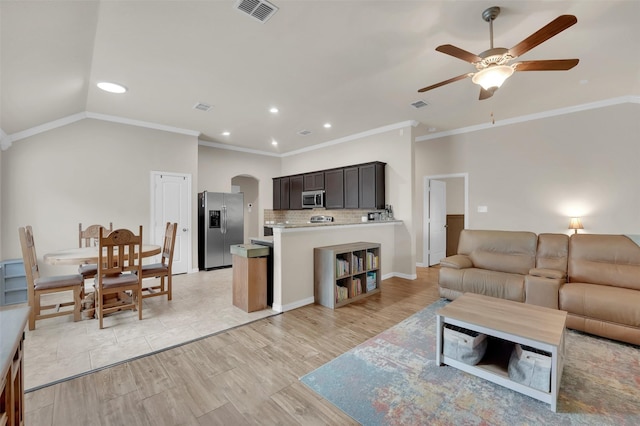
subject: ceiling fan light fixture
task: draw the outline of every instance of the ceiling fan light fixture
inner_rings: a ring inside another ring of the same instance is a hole
[[[477,72],[472,78],[473,83],[478,84],[486,90],[494,89],[495,90],[501,86],[507,78],[513,74],[514,70],[511,66],[505,65],[494,65]]]

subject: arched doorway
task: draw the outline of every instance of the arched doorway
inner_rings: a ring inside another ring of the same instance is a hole
[[[260,210],[259,199],[259,183],[257,179],[248,175],[239,175],[231,178],[232,192],[242,192],[244,195],[244,243],[249,243],[250,237],[259,237],[259,214]]]

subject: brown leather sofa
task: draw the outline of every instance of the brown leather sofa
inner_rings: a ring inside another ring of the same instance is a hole
[[[567,327],[618,340],[640,345],[640,246],[625,235],[577,234],[571,236],[569,244],[568,282],[559,288],[559,308],[568,312]]]
[[[557,308],[558,288],[565,281],[566,273],[568,236],[561,234],[543,234],[539,236],[531,232],[480,230],[463,230],[460,235],[457,255],[450,256],[440,261],[439,290],[441,296],[453,300],[464,293],[469,292],[521,302],[530,303]]]
[[[621,235],[576,234],[569,237],[564,234],[535,234],[530,232],[508,231],[462,230],[457,254],[441,260],[439,275],[439,292],[442,297],[453,299],[466,292],[470,292],[568,311],[567,327],[597,335],[640,345],[640,247],[628,237]]]

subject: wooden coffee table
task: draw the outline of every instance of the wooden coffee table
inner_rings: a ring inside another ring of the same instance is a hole
[[[565,333],[566,312],[558,310],[469,293],[466,293],[446,306],[436,311],[437,325],[437,347],[436,362],[440,365],[446,364],[534,398],[550,404],[553,411],[557,411],[557,398],[563,369]],[[469,365],[443,355],[443,331],[445,323],[472,330],[510,342],[517,343],[539,349],[551,354],[551,383],[550,392],[546,392],[512,381],[509,377],[507,370],[509,354],[498,354],[494,357],[486,356],[476,365]],[[502,360],[494,363],[495,358]]]

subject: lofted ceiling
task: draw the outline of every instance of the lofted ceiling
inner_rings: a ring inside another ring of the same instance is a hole
[[[268,153],[282,154],[412,119],[422,124],[415,129],[417,134],[437,133],[490,122],[492,113],[496,121],[622,97],[640,95],[640,1],[570,1],[358,1],[272,0],[279,9],[267,22],[258,22],[235,8],[236,0],[188,1],[12,1],[0,0],[0,128],[9,140],[51,122],[87,113],[199,132],[201,140]],[[579,58],[581,62],[570,71],[515,73],[491,99],[478,101],[479,88],[468,79],[419,94],[417,89],[474,70],[472,65],[434,50],[440,44],[451,44],[477,54],[489,48],[489,24],[481,18],[482,10],[498,4],[503,11],[494,23],[495,46],[510,48],[561,14],[576,14],[578,23],[523,55],[521,60]],[[128,87],[124,95],[107,94],[96,87],[98,81],[115,81]],[[192,108],[198,102],[213,106],[206,112]],[[410,104],[422,99],[428,106],[416,110]],[[268,112],[271,106],[278,106],[278,114]],[[298,134],[302,129],[312,132],[305,136]]]

